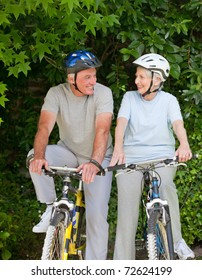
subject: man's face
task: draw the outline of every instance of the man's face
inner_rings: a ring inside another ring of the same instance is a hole
[[[78,88],[82,93],[84,95],[92,95],[94,92],[94,87],[96,83],[97,78],[96,77],[96,69],[94,68],[88,68],[90,69],[83,70],[77,73],[76,82]]]

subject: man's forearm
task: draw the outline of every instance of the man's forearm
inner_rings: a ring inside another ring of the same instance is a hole
[[[101,133],[97,133],[95,137],[93,149],[92,156],[93,160],[94,159],[101,164],[104,158],[107,148],[108,139],[109,135],[109,132],[99,132]]]
[[[38,132],[37,133],[35,137],[34,144],[34,152],[35,158],[41,158],[39,159],[45,158],[45,153],[46,147],[48,143],[48,136],[42,133]]]

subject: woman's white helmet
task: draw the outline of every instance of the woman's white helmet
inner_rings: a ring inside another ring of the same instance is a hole
[[[133,62],[135,65],[143,67],[155,73],[157,73],[161,76],[162,80],[163,81],[164,81],[168,78],[170,70],[170,66],[167,60],[162,56],[158,54],[154,53],[148,53],[150,54],[146,54],[140,57],[134,61]]]

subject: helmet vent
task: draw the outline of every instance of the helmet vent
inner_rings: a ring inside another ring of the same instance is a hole
[[[168,78],[170,70],[170,66],[167,60],[162,56],[158,54],[154,53],[149,53],[151,54],[146,54],[140,57],[133,62],[136,66],[140,66],[153,72],[154,72],[158,73],[161,77],[164,82],[167,78]]]

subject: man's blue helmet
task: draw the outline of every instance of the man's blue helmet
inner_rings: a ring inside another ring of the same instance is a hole
[[[85,50],[76,50],[78,51],[71,52],[65,59],[65,65],[67,69],[67,72],[68,74],[73,73],[77,73],[80,71],[85,70],[91,68],[96,68],[101,66],[102,65],[98,58],[90,52]]]

